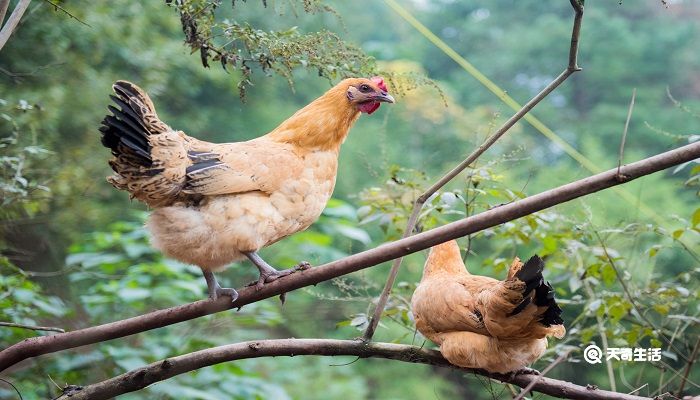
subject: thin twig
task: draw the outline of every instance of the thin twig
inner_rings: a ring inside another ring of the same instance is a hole
[[[369,343],[359,340],[307,339],[277,339],[245,342],[216,347],[162,360],[98,383],[83,387],[78,391],[73,391],[70,396],[61,396],[57,400],[100,400],[139,390],[149,385],[190,371],[225,362],[251,358],[306,355],[325,356],[355,356],[359,358],[382,358],[411,363],[427,364],[455,369],[524,387],[534,384],[531,389],[556,397],[572,399],[601,400],[605,399],[628,400],[640,400],[645,398],[586,387],[559,380],[523,374],[492,374],[482,370],[464,369],[449,364],[438,351],[423,349],[414,346],[388,343]]]
[[[568,358],[569,355],[573,349],[569,349],[563,353],[556,359],[551,363],[538,375],[525,387],[521,391],[513,400],[522,400],[532,389],[539,380],[543,378],[556,366]]]
[[[18,328],[39,331],[50,331],[64,333],[66,330],[59,328],[55,327],[37,326],[21,324],[14,323],[8,322],[0,322],[0,326]]]
[[[641,390],[649,385],[648,381],[647,383],[645,383],[639,387],[635,389],[628,393],[628,394],[632,394],[637,393]]]
[[[58,4],[53,2],[49,0],[43,0],[47,3],[66,14],[71,18],[88,27],[92,28],[93,27],[75,16],[65,9]]]
[[[20,400],[23,400],[23,398],[20,392],[16,386],[9,381],[4,379],[0,378],[0,381],[4,382],[13,388],[18,395]]]
[[[0,72],[12,78],[20,78],[34,75],[38,72],[56,66],[60,66],[65,64],[65,62],[56,62],[34,68],[31,72],[13,72],[8,70],[4,68],[0,68]],[[31,223],[35,223],[42,220],[41,218],[31,218],[27,220]],[[12,223],[16,223],[13,220]],[[8,221],[4,223],[9,223]]]
[[[0,31],[0,51],[7,42],[17,26],[29,5],[32,0],[20,0],[15,7],[15,8],[5,24],[2,27]]]
[[[694,349],[690,358],[687,363],[687,365],[678,390],[677,395],[678,399],[682,397],[684,388],[688,378],[691,368],[694,363],[699,351],[700,345],[700,337],[698,337]]]
[[[674,369],[671,365],[667,363],[662,360],[658,362],[661,366],[664,371],[669,371],[673,375],[664,385],[667,386],[676,378],[682,378],[683,376],[678,370]],[[700,384],[690,379],[686,379],[686,383],[692,385],[696,390],[700,389]]]
[[[632,94],[632,95],[624,128],[619,150],[618,165],[618,175],[619,177],[619,172],[622,162],[624,153],[624,149],[630,120],[632,115],[636,94],[636,88],[634,88]]]
[[[602,316],[601,316],[596,313],[595,316],[596,320],[596,324],[601,340],[604,349],[609,348],[606,332]],[[616,392],[616,381],[614,371],[612,364],[612,360],[606,357],[605,361],[607,373],[611,390]],[[587,280],[584,280],[583,285],[586,292],[589,298],[596,298],[594,293]]]
[[[10,0],[0,0],[0,28],[1,28],[8,8],[9,6]]]
[[[238,299],[232,304],[229,297],[223,296],[215,301],[203,300],[153,312],[114,322],[50,336],[30,338],[0,351],[0,371],[28,358],[126,336],[166,326],[233,308],[237,308],[307,286],[313,285],[419,251],[444,242],[478,232],[589,194],[622,184],[616,177],[616,169],[612,169],[515,202],[488,210],[476,215],[403,239],[381,245],[376,248],[346,257],[321,266],[298,272],[269,283],[259,290],[253,287],[240,288]],[[700,141],[621,167],[621,173],[629,177],[629,181],[700,157]]]
[[[575,0],[570,0],[575,12],[574,25],[572,31],[568,64],[566,69],[540,92],[529,101],[481,145],[464,160],[441,178],[416,199],[403,234],[402,238],[409,237],[413,232],[421,210],[428,199],[475,161],[513,126],[537,105],[543,99],[574,73],[580,70],[577,64],[578,41],[583,13],[583,7]],[[371,340],[375,332],[380,319],[385,308],[392,288],[402,262],[403,258],[397,258],[393,263],[383,290],[380,296],[368,326],[363,336],[364,340]]]

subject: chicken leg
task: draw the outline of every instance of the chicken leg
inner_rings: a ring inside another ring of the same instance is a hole
[[[258,255],[257,252],[244,252],[243,254],[247,256],[250,261],[258,268],[260,273],[258,281],[255,285],[257,290],[261,290],[265,283],[271,282],[277,279],[291,274],[297,271],[308,269],[311,265],[309,263],[304,261],[294,267],[283,270],[277,270],[271,266]]]
[[[222,288],[217,281],[212,271],[203,270],[203,274],[207,284],[209,297],[212,300],[216,300],[220,296],[224,295],[232,297],[231,302],[235,302],[239,296],[237,291],[232,288]]]

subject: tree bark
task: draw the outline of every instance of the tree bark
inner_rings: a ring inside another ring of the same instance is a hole
[[[67,349],[114,339],[188,320],[232,308],[237,308],[299,288],[316,284],[428,248],[434,245],[481,231],[595,192],[631,181],[638,178],[700,157],[700,141],[620,167],[609,170],[509,204],[499,206],[479,214],[403,239],[374,248],[321,266],[298,272],[267,284],[259,291],[252,287],[246,287],[239,290],[239,298],[232,304],[227,296],[214,301],[204,300],[157,311],[123,320],[78,330],[54,335],[26,339],[0,352],[0,371],[28,358]]]
[[[482,370],[466,369],[450,365],[438,351],[407,345],[375,342],[371,343],[359,340],[309,339],[276,339],[244,342],[216,347],[162,360],[95,384],[80,388],[72,387],[69,395],[60,396],[57,400],[101,400],[142,389],[154,383],[191,371],[224,362],[250,358],[309,355],[324,356],[355,356],[361,358],[381,358],[413,363],[419,363],[447,367],[513,384],[524,388],[536,381],[530,389],[556,397],[570,399],[603,400],[640,400],[648,398],[597,389],[594,385],[582,386],[564,381],[528,374],[508,375],[492,374]]]

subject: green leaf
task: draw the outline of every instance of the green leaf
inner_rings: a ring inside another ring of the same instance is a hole
[[[354,207],[349,204],[342,201],[342,200],[331,198],[328,202],[326,207],[323,212],[323,215],[334,217],[342,218],[355,221],[357,217],[357,213]]]
[[[367,232],[361,229],[355,227],[344,225],[338,225],[334,227],[337,232],[346,237],[351,239],[356,240],[366,245],[371,244],[371,238]]]
[[[691,221],[692,226],[694,227],[700,224],[700,208],[696,209],[692,216]]]
[[[580,280],[578,276],[572,274],[569,278],[568,281],[571,294],[572,293],[577,291],[582,285],[581,278]]]
[[[661,247],[660,245],[653,245],[655,246],[650,247],[648,251],[649,257],[655,257]]]
[[[112,358],[118,366],[122,368],[122,370],[129,371],[143,366],[146,364],[145,360],[139,357],[130,357],[126,358]]]
[[[670,309],[670,307],[666,304],[654,304],[653,307],[653,309],[662,315],[667,315]]]
[[[350,325],[355,327],[360,330],[364,329],[367,325],[368,324],[368,320],[367,316],[363,313],[361,314],[356,314],[350,321]]]
[[[552,236],[547,236],[543,238],[544,252],[548,254],[551,254],[557,251],[557,239]]]
[[[142,300],[150,297],[151,292],[147,289],[143,288],[126,288],[119,290],[118,295],[121,299],[128,302],[129,301]]]
[[[688,297],[690,295],[690,291],[686,288],[681,286],[676,286],[675,288],[679,295],[684,297]]]
[[[602,304],[602,300],[598,299],[596,299],[588,304],[587,309],[588,307],[588,310],[594,313],[600,308]]]
[[[625,314],[627,310],[626,309],[621,303],[617,303],[608,309],[608,314],[613,322],[616,322],[620,320]]]
[[[639,338],[639,328],[636,326],[630,329],[626,334],[626,338],[628,345],[632,345],[636,344]]]
[[[604,283],[609,286],[613,284],[615,282],[616,278],[616,274],[615,270],[612,266],[611,264],[607,263],[602,265],[601,275]]]

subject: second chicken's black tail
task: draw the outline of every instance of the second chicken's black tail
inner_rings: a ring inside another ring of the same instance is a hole
[[[547,307],[544,313],[543,313],[539,322],[546,327],[563,324],[563,320],[561,317],[562,311],[556,302],[554,295],[554,290],[550,283],[543,281],[540,286],[537,287],[535,291],[534,303],[538,306],[545,306]]]
[[[563,323],[561,316],[562,311],[557,304],[554,298],[554,291],[552,287],[549,283],[544,281],[542,273],[544,268],[544,262],[539,256],[534,255],[515,273],[514,277],[519,280],[526,283],[522,291],[523,301],[515,307],[509,316],[517,314],[523,310],[526,306],[532,302],[538,307],[547,306],[547,310],[543,313],[539,322],[547,327]],[[535,292],[534,296],[531,296],[533,289]]]

